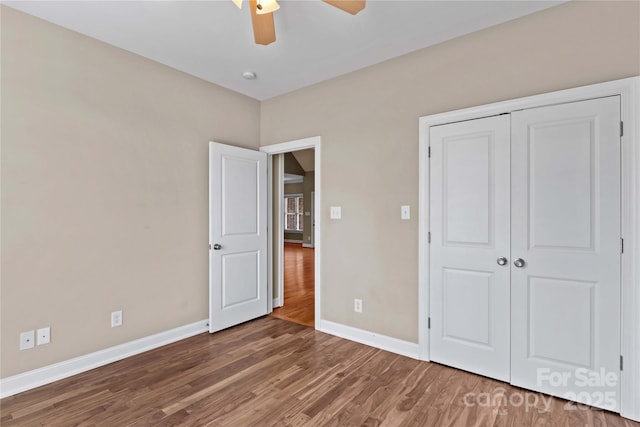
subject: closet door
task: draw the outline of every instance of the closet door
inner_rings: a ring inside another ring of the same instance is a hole
[[[620,368],[620,203],[620,101],[618,96],[520,111],[512,113],[512,247],[511,374],[512,384],[615,411],[619,411]]]
[[[434,361],[509,382],[509,288],[510,202],[509,198],[510,176],[510,127],[509,114],[433,127],[430,132],[431,165],[430,170],[431,209],[430,214],[431,246],[430,283],[431,303],[430,358]]]

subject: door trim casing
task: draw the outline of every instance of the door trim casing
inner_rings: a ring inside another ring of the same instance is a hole
[[[315,328],[318,329],[321,322],[321,211],[321,136],[315,136],[306,138],[275,144],[260,147],[260,151],[269,154],[269,159],[267,165],[269,171],[268,194],[268,201],[269,205],[268,210],[268,223],[272,224],[272,218],[273,210],[272,206],[273,182],[271,178],[272,160],[273,155],[306,149],[314,149],[314,174],[315,184],[314,211],[316,220],[315,235],[314,269],[315,273],[314,278],[314,284]],[[273,231],[268,232],[269,240],[268,278],[270,289],[273,289],[273,256],[272,252],[273,248]],[[282,245],[278,245],[278,251],[282,252]],[[282,258],[282,253],[279,253],[279,257]],[[282,271],[279,276],[282,278]]]
[[[622,208],[622,236],[624,240],[624,251],[622,255],[621,294],[621,354],[624,358],[624,369],[621,373],[620,412],[624,417],[640,421],[640,76],[488,104],[421,117],[419,121],[419,308],[419,338],[420,358],[429,362],[429,331],[428,327],[429,309],[429,245],[427,241],[429,229],[430,191],[428,150],[430,127],[455,122],[508,113],[518,110],[567,103],[596,98],[619,95],[621,99],[621,118],[624,124],[624,132],[622,138]]]

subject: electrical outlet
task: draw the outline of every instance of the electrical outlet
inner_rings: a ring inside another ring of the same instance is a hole
[[[123,315],[122,310],[118,310],[111,313],[111,327],[117,327],[122,326],[123,322]]]
[[[36,344],[39,345],[49,344],[50,342],[50,327],[44,327],[46,328],[37,329],[36,336],[37,341]]]
[[[35,332],[36,331],[32,330],[30,331],[22,332],[20,335],[20,342],[19,349],[22,350],[33,348],[35,344]]]
[[[354,311],[358,313],[362,313],[363,306],[362,301],[361,299],[354,299]]]

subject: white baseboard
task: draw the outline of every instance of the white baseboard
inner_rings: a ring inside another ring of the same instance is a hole
[[[208,320],[204,320],[159,333],[75,358],[5,378],[0,379],[0,398],[6,397],[66,378],[113,362],[184,339],[208,331]]]
[[[303,243],[303,247],[306,248],[314,248],[314,245],[310,244]]]
[[[273,301],[273,308],[281,307],[283,306],[282,299],[280,298],[274,298]]]
[[[302,244],[303,242],[303,240],[302,239],[298,240],[290,239],[284,239],[284,242],[287,243],[297,243]]]
[[[319,325],[316,329],[323,332],[363,344],[419,360],[419,346],[418,344],[356,328],[325,320],[321,320]]]

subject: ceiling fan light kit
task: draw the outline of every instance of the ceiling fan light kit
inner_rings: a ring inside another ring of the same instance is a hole
[[[279,9],[280,7],[276,0],[258,0],[257,3],[256,7],[257,9],[256,13],[259,14],[264,14],[271,13]]]
[[[249,0],[255,44],[267,45],[275,41],[275,28],[273,18],[273,12],[279,9],[280,7],[276,0]],[[356,14],[365,8],[366,0],[321,0],[324,2],[353,15]],[[243,0],[231,0],[238,8],[242,7]]]

